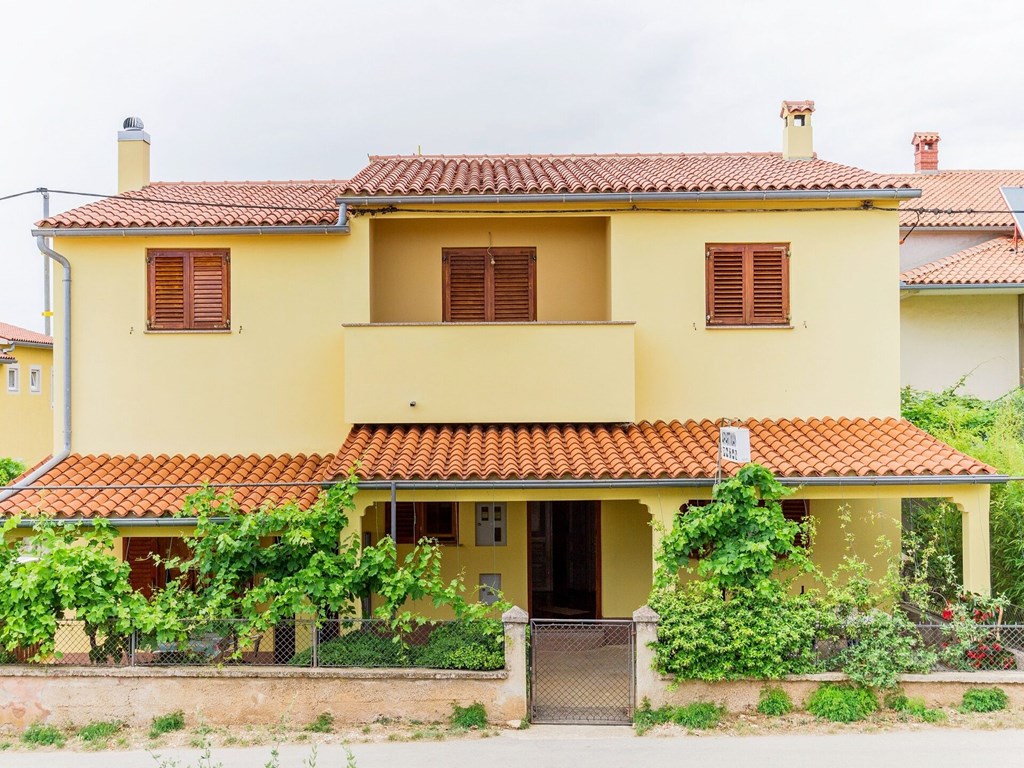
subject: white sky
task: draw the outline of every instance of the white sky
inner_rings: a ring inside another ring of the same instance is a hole
[[[823,158],[880,171],[912,171],[911,134],[916,130],[939,130],[941,168],[1024,168],[1024,56],[1019,40],[1024,24],[1024,3],[1014,0],[969,3],[933,0],[647,2],[643,0],[397,2],[181,0],[170,2],[52,0],[6,4],[0,26],[0,195],[38,187],[113,193],[116,185],[116,132],[125,115],[140,115],[152,137],[153,180],[348,178],[374,153],[442,153],[700,151],[778,151],[781,147],[780,100],[815,99],[815,148]],[[29,232],[42,207],[37,195],[0,203],[0,319],[41,330],[41,262]],[[53,198],[54,213],[87,201],[61,196]]]

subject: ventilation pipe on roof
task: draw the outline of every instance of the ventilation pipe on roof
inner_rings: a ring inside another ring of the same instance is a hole
[[[67,259],[49,246],[45,237],[37,236],[37,246],[42,254],[60,264],[63,270],[63,373],[63,443],[61,451],[29,474],[16,484],[0,492],[0,502],[15,494],[22,487],[29,486],[67,458],[71,451],[71,281],[71,267]]]

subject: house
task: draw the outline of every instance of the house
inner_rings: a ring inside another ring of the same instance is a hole
[[[1024,314],[1024,254],[1016,237],[1014,221],[1000,188],[1024,186],[1024,170],[946,170],[939,168],[939,133],[914,133],[915,173],[894,177],[898,183],[908,183],[922,190],[921,198],[901,204],[901,275],[902,383],[920,389],[938,391],[954,385],[965,376],[963,391],[988,399],[996,398],[1021,385],[1024,374],[1024,347],[1021,342]]]
[[[367,543],[393,532],[403,550],[424,535],[446,544],[445,571],[496,588],[538,617],[627,617],[647,599],[658,537],[688,502],[709,498],[716,477],[739,467],[718,457],[719,427],[737,424],[749,428],[752,458],[798,489],[785,508],[789,516],[817,518],[816,557],[825,568],[837,564],[845,544],[839,511],[848,510],[865,553],[882,533],[898,542],[903,498],[948,498],[964,512],[965,580],[970,589],[988,591],[988,498],[995,471],[918,430],[899,417],[898,205],[919,195],[912,184],[817,158],[813,150],[813,102],[785,102],[782,109],[784,151],[710,154],[373,157],[351,180],[223,183],[149,183],[149,136],[133,118],[119,135],[121,194],[42,221],[35,232],[74,275],[72,315],[58,290],[57,380],[73,358],[71,415],[51,460],[0,502],[0,512],[48,510],[67,520],[104,516],[120,528],[125,556],[134,562],[188,528],[189,520],[166,521],[186,493],[204,480],[231,491],[250,510],[267,498],[306,494],[354,469],[361,482],[353,533]]]
[[[0,395],[0,457],[14,459],[30,467],[50,455],[53,443],[52,358],[53,339],[49,336],[0,321],[0,374],[4,378]]]

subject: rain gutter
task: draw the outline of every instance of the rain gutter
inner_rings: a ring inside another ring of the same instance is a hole
[[[342,225],[296,225],[274,226],[210,226],[188,227],[98,227],[33,229],[32,234],[38,237],[127,237],[149,236],[258,235],[327,234],[350,234],[350,228],[348,224]]]
[[[194,526],[198,524],[198,518],[193,517],[131,518],[121,519],[119,518],[93,517],[89,518],[46,518],[51,522],[59,525],[94,526],[98,519],[113,528]],[[20,521],[16,527],[21,529],[32,528],[37,520],[33,518],[27,518]],[[225,523],[230,519],[226,517],[207,518],[207,522],[218,524]]]
[[[999,289],[1008,290],[1024,290],[1024,283],[970,283],[964,284],[960,283],[956,284],[909,284],[901,282],[900,289],[904,291],[959,290],[995,290]]]
[[[343,196],[336,199],[338,204],[362,206],[391,205],[492,203],[571,203],[614,202],[618,203],[727,201],[832,200],[901,200],[921,197],[920,189],[844,189],[840,190],[788,190],[732,191],[604,193],[535,193],[416,195]]]
[[[29,486],[67,458],[71,452],[72,424],[72,401],[71,384],[72,342],[71,319],[72,315],[71,290],[71,266],[68,260],[49,246],[44,236],[37,234],[37,247],[43,255],[57,262],[63,269],[62,287],[63,291],[63,310],[62,314],[63,336],[63,423],[62,427],[63,443],[60,451],[17,483],[0,492],[0,501],[7,499],[25,486]]]

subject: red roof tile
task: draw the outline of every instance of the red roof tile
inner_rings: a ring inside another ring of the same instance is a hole
[[[933,173],[903,174],[892,177],[896,181],[922,190],[921,198],[901,202],[901,226],[949,227],[1000,227],[1011,228],[1015,225],[1000,190],[1001,186],[1024,186],[1024,170],[950,170]],[[921,213],[920,217],[908,208],[936,209],[940,212]],[[985,211],[985,213],[972,213],[963,211]]]
[[[0,364],[12,363],[16,363],[17,359],[11,356],[6,354],[0,353]]]
[[[0,502],[0,515],[49,513],[62,517],[151,517],[168,516],[181,509],[186,496],[194,492],[197,488],[145,488],[131,487],[143,485],[209,484],[213,486],[247,483],[308,482],[320,480],[332,457],[315,455],[245,456],[134,456],[85,455],[73,454],[33,483],[32,486],[114,486],[110,488],[63,490],[25,490]],[[316,484],[272,487],[245,486],[234,489],[234,499],[244,511],[252,511],[265,503],[294,499],[306,507],[315,501],[320,489]]]
[[[39,345],[52,346],[53,342],[53,337],[17,326],[8,323],[0,322],[0,343],[17,342]]]
[[[1001,284],[1024,284],[1024,241],[1018,241],[1015,249],[1013,238],[1006,236],[993,239],[951,255],[901,273],[901,283],[908,285],[948,285],[971,284],[997,286]]]
[[[343,476],[354,466],[357,477],[366,480],[574,479],[591,478],[714,478],[716,471],[718,428],[711,421],[659,422],[622,425],[365,425],[354,427],[327,471],[327,477]],[[995,473],[994,469],[949,447],[902,419],[752,420],[744,423],[751,431],[752,459],[783,477],[976,475]],[[726,462],[726,470],[737,466]]]
[[[911,186],[890,177],[822,160],[785,160],[780,153],[714,154],[554,155],[518,156],[377,156],[345,186],[345,196],[544,193],[557,194],[589,193],[702,192],[782,190],[873,189]]]
[[[190,183],[155,182],[143,188],[82,206],[40,222],[38,226],[45,228],[161,227],[328,225],[338,224],[338,206],[335,200],[347,182],[331,181],[268,181],[264,182],[208,182]]]

